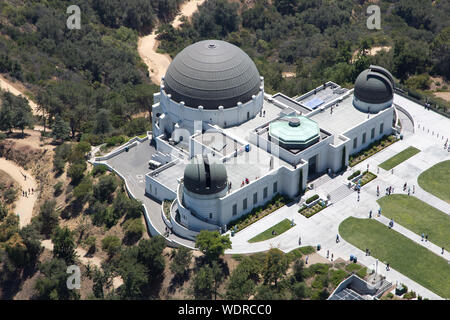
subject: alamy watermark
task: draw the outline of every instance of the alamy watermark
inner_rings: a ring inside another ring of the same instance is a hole
[[[366,21],[366,25],[369,30],[374,30],[372,29],[380,30],[381,28],[381,11],[379,6],[377,5],[372,5],[368,6],[366,11],[369,16]]]
[[[81,11],[78,5],[72,5],[67,8],[67,9],[66,13],[71,15],[67,18],[66,24],[67,28],[71,30],[77,29],[77,30],[81,29]]]
[[[66,273],[70,274],[70,276],[68,277],[66,282],[67,288],[71,290],[76,289],[80,289],[81,287],[81,272],[79,267],[75,265],[71,265],[67,267]]]

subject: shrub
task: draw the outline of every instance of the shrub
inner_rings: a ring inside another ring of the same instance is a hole
[[[102,249],[107,252],[110,257],[111,257],[116,253],[119,251],[121,245],[120,240],[118,237],[110,235],[111,236],[106,236],[102,241]]]
[[[126,137],[122,136],[114,136],[106,139],[106,145],[109,147],[123,144],[124,143],[127,141]]]
[[[89,236],[84,242],[84,244],[87,249],[88,253],[94,253],[96,250],[96,237],[94,236]]]
[[[395,295],[391,292],[389,292],[386,296],[387,298],[392,299],[394,296]]]
[[[93,176],[97,176],[98,174],[102,175],[108,170],[107,166],[106,166],[102,164],[100,165],[96,165],[92,170],[92,174]]]
[[[142,235],[144,231],[144,227],[140,218],[135,218],[137,219],[132,219],[126,220],[123,226],[124,228],[126,237],[134,242],[141,238]]]
[[[62,181],[58,181],[54,186],[54,194],[55,196],[59,196],[61,194],[62,190],[63,183]]]
[[[405,293],[403,297],[406,299],[408,299],[408,300],[416,298],[416,293],[414,291],[410,291],[410,292]]]
[[[351,175],[346,179],[349,180],[350,180],[361,174],[361,172],[362,171],[358,170],[356,171]]]
[[[309,198],[305,201],[306,203],[307,204],[308,204],[314,201],[319,198],[319,195],[315,194],[315,195]]]

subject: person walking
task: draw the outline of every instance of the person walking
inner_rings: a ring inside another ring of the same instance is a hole
[[[327,255],[326,257],[328,260],[329,256],[329,250],[327,250]]]
[[[413,195],[415,192],[415,185],[413,185]]]
[[[331,255],[331,261],[333,261],[334,257],[333,252]]]
[[[373,218],[372,217],[372,210],[370,210],[369,215],[369,219]]]
[[[441,254],[444,254],[444,247],[442,247],[442,250]]]
[[[425,242],[427,242],[428,238],[428,234],[426,234],[425,237]]]
[[[305,264],[309,264],[308,263],[309,256],[307,255],[305,259]]]
[[[421,236],[422,237],[421,241],[424,241],[424,233],[422,233]]]
[[[408,196],[410,196],[410,188],[408,186]]]
[[[340,240],[339,241],[339,236],[337,233],[336,238],[336,242],[337,244]]]
[[[299,236],[298,244],[301,245],[301,236]]]

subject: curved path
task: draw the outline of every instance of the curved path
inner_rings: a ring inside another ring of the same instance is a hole
[[[30,106],[32,108],[33,114],[37,114],[37,113],[39,109],[37,104],[30,99],[20,90],[19,90],[17,85],[8,80],[0,74],[0,88],[5,91],[7,91],[17,96],[22,96],[26,99],[27,99]]]
[[[19,215],[19,224],[21,228],[25,226],[31,222],[33,210],[34,205],[37,199],[37,184],[35,180],[31,174],[13,162],[4,158],[0,158],[0,169],[7,173],[19,184],[22,189],[18,191],[18,199],[15,203],[14,213]],[[32,194],[26,197],[22,196],[22,190],[27,190],[32,188],[36,191]]]
[[[153,83],[160,85],[161,79],[165,74],[171,62],[171,57],[167,54],[162,54],[157,52],[159,43],[157,39],[156,29],[149,35],[138,38],[138,51],[140,56],[148,67],[150,77]],[[181,5],[180,12],[176,17],[172,23],[173,28],[178,28],[181,24],[181,16],[189,17],[197,10],[197,6],[201,5],[206,0],[190,0]]]

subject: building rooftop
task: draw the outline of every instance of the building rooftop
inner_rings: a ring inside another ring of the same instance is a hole
[[[353,106],[353,95],[349,95],[340,102],[333,105],[333,110],[331,114],[331,107],[310,117],[310,118],[318,123],[320,127],[331,133],[335,135],[335,139],[337,139],[339,135],[344,133],[355,126],[363,122],[368,119],[368,114],[360,111]]]
[[[296,98],[295,99],[296,102],[300,103],[313,110],[319,107],[324,105],[333,100],[344,94],[348,89],[341,87],[333,83],[328,83],[325,89],[321,86],[311,91]]]
[[[239,138],[243,140],[248,141],[249,133],[256,128],[261,126],[266,123],[272,121],[280,116],[284,109],[275,105],[275,104],[264,99],[262,111],[262,116],[258,115],[244,123],[240,124],[239,126],[235,126],[224,129],[224,132],[231,135],[231,136]]]
[[[274,99],[295,110],[299,112],[303,115],[307,114],[307,113],[311,112],[312,109],[306,108],[305,106],[291,98],[288,97],[281,93],[278,93],[273,96],[273,100]]]
[[[207,132],[195,136],[194,140],[213,150],[215,154],[219,157],[228,155],[232,153],[243,146],[243,144],[234,139],[233,139],[226,135],[221,132],[215,132],[207,131]]]

